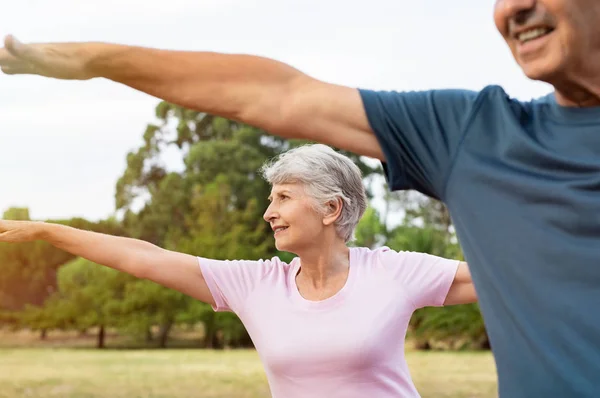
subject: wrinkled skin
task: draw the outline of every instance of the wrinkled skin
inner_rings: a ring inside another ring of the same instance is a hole
[[[546,82],[555,87],[558,103],[567,106],[600,106],[600,1],[594,0],[497,0],[494,9],[494,20],[498,30],[506,42],[518,64],[529,78]],[[536,27],[552,30],[548,34],[538,39],[525,43],[518,38],[518,34]]]

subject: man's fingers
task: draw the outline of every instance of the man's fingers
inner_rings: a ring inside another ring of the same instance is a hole
[[[9,34],[5,39],[5,47],[9,54],[13,56],[17,60],[32,62],[36,62],[39,60],[40,56],[39,50],[36,50],[33,46],[22,43],[13,36]]]
[[[4,49],[0,49],[0,67],[16,67],[18,66],[26,63],[26,61],[20,60],[14,57]]]
[[[4,41],[4,45],[8,52],[15,57],[20,58],[24,57],[26,54],[27,47],[11,35],[6,36]]]
[[[20,43],[17,39],[12,36],[7,36],[4,41],[5,47],[0,49],[0,67],[5,74],[13,75],[20,74],[30,74],[61,79],[70,79],[84,80],[92,78],[84,72],[84,65],[78,58],[80,55],[77,46],[67,43],[43,44],[39,43],[29,44]]]
[[[0,68],[9,67],[11,68],[16,67],[20,67],[28,63],[29,61],[21,55],[23,51],[21,49],[22,45],[12,36],[7,36],[4,41],[5,47],[0,50]]]
[[[20,65],[16,65],[12,66],[12,65],[3,66],[0,68],[4,74],[8,75],[29,74],[36,74],[36,70],[34,66],[26,64],[22,64]]]
[[[20,60],[14,56],[5,48],[0,48],[0,66],[5,66],[12,65],[25,62],[22,60]]]

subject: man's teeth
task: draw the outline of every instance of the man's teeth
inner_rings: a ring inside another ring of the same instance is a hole
[[[277,232],[287,229],[287,227],[280,227],[276,228],[274,232]]]
[[[524,42],[535,39],[542,36],[546,34],[550,31],[550,29],[544,28],[536,28],[524,32],[519,34],[518,39],[523,42]]]

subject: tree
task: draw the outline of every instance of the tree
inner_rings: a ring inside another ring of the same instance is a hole
[[[370,206],[366,210],[362,218],[356,227],[355,234],[356,239],[353,243],[353,245],[361,247],[367,247],[372,249],[380,245],[385,242],[386,228],[381,219],[377,210]]]
[[[410,329],[415,340],[417,348],[429,349],[437,345],[442,345],[446,348],[489,348],[489,343],[483,320],[477,304],[470,304],[447,307],[430,307],[417,310],[411,318]],[[439,202],[429,199],[419,198],[420,200],[410,205],[404,225],[400,225],[391,232],[387,242],[388,246],[396,250],[400,250],[427,253],[443,257],[461,259],[463,258],[459,244],[455,240],[445,206],[441,206]]]
[[[59,267],[72,260],[75,256],[54,247],[45,241],[37,241],[21,244],[0,244],[0,262],[2,269],[0,273],[0,306],[13,311],[22,310],[27,305],[41,306],[44,302],[56,289],[56,272]],[[68,220],[49,220],[49,222],[68,225],[78,228],[119,235],[125,234],[117,221],[112,219],[94,223],[78,218]],[[25,208],[11,208],[4,213],[4,219],[16,219],[28,221],[29,217],[29,210]]]
[[[118,309],[118,320],[115,325],[128,334],[136,337],[147,336],[152,326],[159,324],[158,347],[166,348],[169,334],[177,319],[178,313],[185,310],[190,302],[190,298],[174,290],[163,287],[151,281],[137,279],[127,282],[124,293],[124,297]]]
[[[405,212],[405,217],[404,224],[408,225],[419,226],[436,229],[444,233],[445,238],[449,242],[453,235],[452,220],[448,209],[444,203],[438,200],[414,191],[405,191],[396,193],[396,200],[403,204]]]
[[[60,268],[58,275],[58,285],[59,289],[43,309],[42,315],[37,315],[47,324],[53,324],[53,328],[82,330],[94,327],[98,327],[97,348],[105,348],[105,332],[107,327],[120,325],[115,315],[123,312],[121,309],[125,295],[127,284],[135,280],[132,276],[94,263],[84,259],[79,258]],[[40,322],[39,318],[35,321]]]
[[[24,221],[28,221],[30,220],[29,209],[27,208],[23,208],[13,207],[5,211],[3,215],[3,219],[7,220]]]
[[[269,230],[265,221],[256,219],[256,200],[248,201],[246,208],[241,210],[231,210],[231,189],[226,182],[226,178],[221,175],[216,181],[208,185],[203,189],[199,187],[191,200],[192,208],[188,221],[189,236],[177,239],[177,249],[188,254],[199,253],[203,257],[215,259],[256,259],[269,257],[272,252],[273,238],[264,239]],[[197,319],[203,323],[205,328],[205,346],[215,348],[221,345],[216,337],[219,331],[224,332],[225,345],[239,340],[250,341],[239,319],[223,313],[215,313],[211,310],[206,312],[204,307]]]
[[[261,216],[267,206],[270,187],[259,175],[260,167],[268,160],[287,149],[307,143],[296,140],[287,141],[270,135],[259,129],[219,117],[193,111],[162,101],[156,108],[158,123],[147,125],[143,145],[127,155],[127,168],[117,183],[116,196],[117,209],[124,212],[124,225],[129,235],[171,250],[217,259],[257,259],[282,254],[287,260],[293,257],[285,253],[278,253],[269,229]],[[167,320],[161,313],[179,314],[174,318],[169,318],[168,323],[182,319],[190,323],[201,321],[206,329],[206,346],[222,345],[217,336],[220,332],[230,345],[249,340],[246,334],[240,332],[241,323],[227,314],[215,314],[204,306],[197,306],[187,300],[179,300],[163,291],[154,291],[154,296],[142,292],[160,288],[146,284],[138,286],[135,309],[146,308],[144,321],[137,315],[142,329],[158,319]],[[377,169],[367,165],[361,158],[351,155],[365,174],[374,173]],[[168,152],[172,158],[182,159],[178,167],[171,166],[164,159]],[[160,307],[152,297],[165,297],[165,307]],[[170,307],[169,300],[179,308]]]
[[[149,207],[161,190],[161,182],[166,178],[173,178],[172,173],[176,173],[182,178],[176,189],[169,192],[177,192],[180,200],[168,200],[178,208],[185,204],[185,197],[191,194],[195,185],[204,185],[213,181],[220,175],[226,175],[232,196],[231,205],[238,209],[245,208],[247,201],[253,199],[257,201],[257,216],[266,208],[269,185],[261,179],[258,172],[261,165],[278,154],[290,148],[307,143],[307,141],[281,139],[256,128],[218,117],[190,110],[162,101],[155,110],[159,123],[148,125],[144,134],[144,145],[127,155],[127,168],[117,184],[116,197],[117,208],[126,211],[131,210],[136,201],[145,200],[145,205],[132,222],[142,224]],[[370,166],[358,156],[343,152],[352,158],[366,176],[379,172],[379,168]],[[170,153],[173,159],[178,152],[182,163],[182,170],[176,170],[167,166],[164,158],[166,153]],[[172,217],[170,226],[176,225],[180,227],[183,222],[182,217]],[[184,206],[179,212],[186,212],[189,208]],[[167,228],[157,228],[163,232]],[[157,236],[157,241],[165,236]]]
[[[391,230],[386,245],[396,250],[409,251],[427,253],[443,257],[457,257],[459,248],[456,245],[448,244],[446,234],[436,229],[429,227],[420,227],[401,225]]]

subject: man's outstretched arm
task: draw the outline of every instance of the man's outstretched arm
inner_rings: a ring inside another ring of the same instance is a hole
[[[207,52],[173,51],[104,43],[72,43],[22,44],[9,36],[0,52],[0,66],[5,74],[32,74],[62,79],[87,79],[101,77],[123,84],[161,99],[195,110],[221,116],[256,126],[281,137],[312,140],[383,160],[383,154],[379,144],[369,125],[360,95],[357,89],[319,81],[284,63],[258,56]]]

